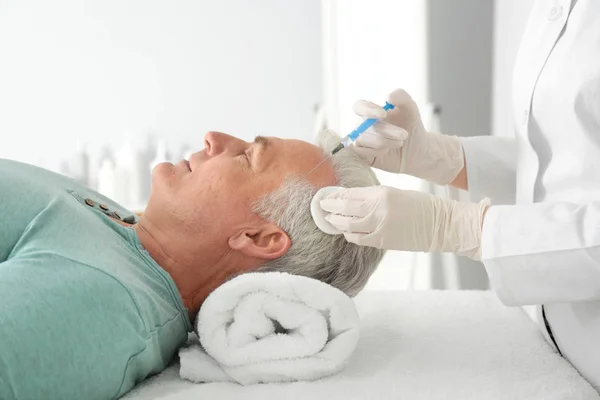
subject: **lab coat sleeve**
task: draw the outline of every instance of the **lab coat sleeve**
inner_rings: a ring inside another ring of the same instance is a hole
[[[495,292],[505,305],[523,305],[600,300],[600,201],[582,204],[562,202],[537,203],[513,206],[493,206],[488,209],[484,222],[482,236],[482,258]]]
[[[478,202],[485,197],[491,198],[492,204],[515,204],[516,192],[516,142],[514,138],[506,137],[481,136],[461,138],[465,156],[469,195],[471,201]]]
[[[492,201],[492,206],[487,210],[482,233],[482,259],[494,290],[503,303],[510,306],[600,300],[600,202],[581,204],[562,202],[552,202],[515,205],[516,189],[516,141],[512,138],[484,136],[461,139],[465,154],[470,200],[477,201],[488,196]]]

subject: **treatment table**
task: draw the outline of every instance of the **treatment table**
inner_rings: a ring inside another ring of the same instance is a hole
[[[365,291],[354,298],[361,321],[361,335],[355,352],[346,368],[337,375],[316,381],[279,384],[261,384],[245,386],[229,383],[192,384],[179,378],[179,366],[176,362],[162,373],[143,382],[123,398],[128,400],[223,399],[280,399],[329,399],[333,400],[370,399],[470,399],[511,400],[600,399],[599,395],[566,360],[559,356],[551,346],[547,344],[535,325],[520,308],[511,308],[503,306],[491,291]]]

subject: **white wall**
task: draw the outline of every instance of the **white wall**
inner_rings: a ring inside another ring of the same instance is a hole
[[[521,38],[533,0],[495,0],[495,18],[494,35],[493,96],[492,131],[494,135],[503,136],[513,136],[511,86],[513,67]]]
[[[172,149],[178,150],[185,141],[201,147],[203,134],[209,130],[218,130],[251,139],[257,134],[310,139],[314,125],[314,105],[321,100],[321,53],[320,0],[182,0],[174,1],[144,0],[2,0],[0,4],[0,156],[56,167],[56,161],[70,154],[78,141],[88,143],[95,152],[103,144],[119,145],[127,131],[141,141],[149,131],[168,138]]]
[[[428,0],[428,42],[428,100],[440,108],[438,130],[448,135],[469,136],[491,135],[493,42],[494,8],[494,0]],[[464,257],[459,257],[449,254],[431,254],[423,260],[424,265],[419,266],[419,271],[428,271],[429,287],[434,288],[469,289],[486,289],[489,285],[487,275],[482,264]],[[449,194],[455,199],[468,201],[468,197],[457,191],[431,184],[426,190],[443,197]]]
[[[368,99],[383,105],[390,90],[401,87],[406,88],[420,104],[425,104],[427,84],[425,18],[426,0],[324,0],[324,35],[326,39],[324,56],[325,66],[325,93],[328,122],[329,126],[343,134],[352,130],[359,121],[352,111],[352,104],[359,99]],[[369,281],[367,289],[403,289],[414,287],[415,273],[415,253],[388,251],[378,270]],[[407,188],[418,188],[420,183],[417,179],[376,171],[382,184]]]
[[[337,54],[338,104],[340,111],[340,127],[343,132],[351,131],[358,120],[352,112],[352,104],[359,99],[368,99],[383,105],[390,90],[401,87],[409,91],[418,102],[424,102],[426,93],[426,69],[425,0],[338,0],[337,5]]]
[[[492,70],[493,46],[494,0],[428,0],[428,66],[428,100],[441,107],[440,128],[445,134],[464,136],[491,135]]]

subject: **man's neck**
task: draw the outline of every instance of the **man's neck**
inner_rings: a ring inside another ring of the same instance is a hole
[[[199,305],[195,299],[199,291],[206,290],[205,286],[208,281],[203,279],[197,282],[198,275],[192,276],[184,272],[195,269],[187,265],[190,262],[186,260],[179,261],[177,256],[172,255],[173,251],[169,246],[165,246],[163,238],[157,237],[151,229],[147,229],[143,223],[138,223],[133,227],[142,245],[154,260],[158,264],[171,276],[182,298],[184,305],[190,314],[190,319],[198,311]],[[203,266],[199,265],[196,267],[200,270]]]
[[[231,266],[235,265],[234,256],[228,252],[204,249],[201,243],[195,243],[192,250],[191,246],[182,245],[184,238],[161,233],[160,231],[146,227],[143,221],[133,226],[143,247],[150,255],[172,278],[182,298],[184,304],[190,315],[190,320],[194,319],[201,305],[211,292],[228,279],[232,272]]]

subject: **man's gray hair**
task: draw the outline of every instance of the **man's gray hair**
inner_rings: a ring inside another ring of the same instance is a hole
[[[350,296],[355,296],[365,285],[384,255],[384,251],[376,248],[360,246],[346,241],[343,235],[328,235],[318,229],[311,216],[310,206],[313,196],[321,188],[313,186],[305,177],[295,176],[287,178],[279,188],[259,199],[253,206],[253,211],[266,220],[275,223],[289,235],[292,245],[286,254],[279,258],[268,262],[259,268],[257,272],[277,271],[310,277],[327,283],[341,290]],[[355,153],[350,147],[338,153],[330,159],[336,175],[337,185],[348,188],[378,185],[379,183],[374,173]],[[340,140],[339,136],[325,129],[318,134],[317,143],[324,154],[328,154]]]

